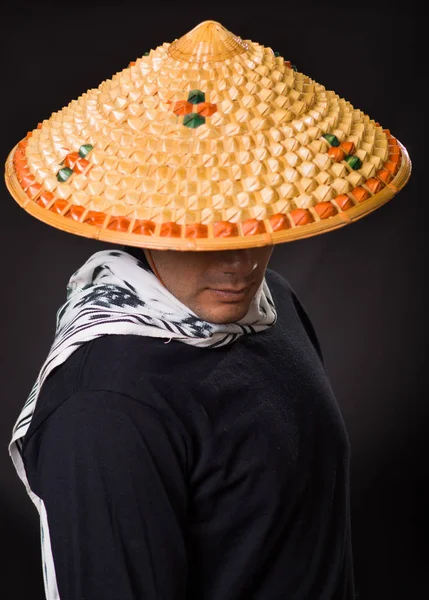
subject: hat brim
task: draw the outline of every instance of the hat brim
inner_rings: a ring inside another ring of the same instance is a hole
[[[246,235],[240,224],[219,236],[219,231],[215,232],[213,224],[207,225],[206,237],[191,237],[185,226],[178,226],[174,229],[174,224],[154,224],[154,228],[146,233],[136,233],[134,224],[131,220],[126,231],[119,231],[118,218],[112,215],[105,215],[102,220],[95,215],[81,214],[78,219],[69,217],[72,205],[65,203],[61,214],[51,209],[56,200],[42,207],[29,197],[20,184],[13,163],[13,158],[18,146],[14,147],[7,158],[5,168],[5,181],[10,194],[24,210],[44,223],[69,233],[106,242],[151,249],[185,251],[208,251],[249,248],[280,244],[329,232],[359,220],[383,205],[399,192],[407,183],[411,174],[411,160],[405,147],[397,140],[401,153],[401,164],[394,178],[380,191],[344,211],[340,210],[335,214],[326,218],[321,218],[305,224],[297,224],[289,219],[286,227],[275,232],[268,218],[253,227],[259,226],[261,233],[255,233],[255,229]]]

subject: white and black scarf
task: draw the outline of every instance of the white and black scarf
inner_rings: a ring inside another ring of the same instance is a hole
[[[34,503],[38,506],[39,500],[29,488],[21,456],[22,440],[30,425],[41,386],[51,371],[62,363],[83,344],[100,336],[116,334],[131,334],[175,340],[191,345],[209,349],[231,344],[241,336],[260,332],[275,324],[277,315],[271,294],[264,278],[245,317],[236,323],[224,324],[213,324],[201,319],[167,290],[148,266],[142,251],[142,261],[124,250],[98,251],[90,257],[68,282],[66,302],[59,308],[56,318],[56,330],[53,343],[34,385],[14,427],[9,449],[12,460],[17,471]]]

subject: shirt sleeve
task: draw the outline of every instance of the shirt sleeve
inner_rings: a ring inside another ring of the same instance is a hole
[[[49,536],[57,588],[61,600],[160,600],[184,600],[186,591],[187,557],[185,538],[187,503],[186,466],[186,442],[180,428],[153,408],[121,394],[103,391],[79,392],[63,402],[34,433],[26,445],[24,452],[27,474],[31,488],[44,502]]]

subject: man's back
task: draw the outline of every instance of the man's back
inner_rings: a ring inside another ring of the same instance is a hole
[[[297,298],[282,278],[268,269],[266,277],[279,315],[275,326],[257,334],[242,337],[230,346],[205,349],[160,339],[135,336],[105,336],[84,345],[51,374],[43,386],[23,450],[30,486],[44,500],[60,598],[64,600],[80,597],[113,600],[143,599],[188,600],[351,600],[354,596],[349,511],[349,442],[339,410],[319,355],[320,351],[312,326]]]

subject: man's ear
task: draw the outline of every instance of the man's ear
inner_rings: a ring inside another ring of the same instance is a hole
[[[151,251],[148,249],[143,249],[144,254],[149,265],[153,272],[161,283],[165,288],[165,285],[156,267]]]

